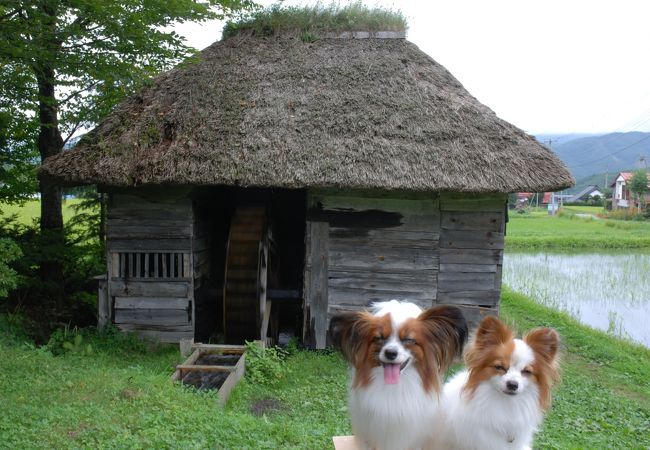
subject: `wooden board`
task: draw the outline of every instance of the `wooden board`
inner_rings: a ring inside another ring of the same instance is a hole
[[[177,366],[175,371],[170,378],[174,382],[180,381],[183,377],[184,372],[192,370],[201,371],[230,372],[228,376],[217,392],[220,406],[224,406],[237,383],[245,375],[245,360],[246,354],[244,346],[234,345],[227,345],[205,344],[197,343],[192,345],[194,352],[181,364]],[[211,353],[236,354],[241,355],[237,362],[234,366],[202,365],[194,364],[202,355]],[[263,345],[260,341],[259,345]]]

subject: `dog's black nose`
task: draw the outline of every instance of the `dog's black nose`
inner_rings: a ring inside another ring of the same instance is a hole
[[[507,389],[510,391],[516,391],[518,388],[518,382],[516,381],[507,381],[506,384]]]
[[[396,350],[392,349],[386,349],[384,352],[386,359],[391,360],[391,361],[396,359],[398,354],[398,353]]]

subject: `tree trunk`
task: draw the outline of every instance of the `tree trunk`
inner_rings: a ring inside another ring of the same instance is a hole
[[[61,189],[47,180],[40,180],[39,184],[41,199],[41,210],[40,229],[47,256],[41,263],[40,274],[48,289],[48,295],[59,312],[63,304],[63,297],[64,285],[62,260],[55,255],[61,255],[64,243]],[[38,147],[42,163],[62,151],[63,142],[58,125],[58,116],[55,95],[55,73],[52,67],[41,67],[37,72],[36,77],[38,82],[40,131],[38,139]]]

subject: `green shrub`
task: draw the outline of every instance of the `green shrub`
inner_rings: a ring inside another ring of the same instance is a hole
[[[16,287],[18,282],[18,275],[15,270],[11,268],[9,264],[22,256],[22,252],[18,246],[13,240],[6,238],[0,238],[0,298],[6,297],[10,291]]]
[[[277,346],[265,348],[254,342],[246,341],[246,378],[253,383],[261,385],[272,385],[277,383],[285,377],[288,373],[288,367],[284,364],[287,354],[287,352]]]
[[[81,332],[76,328],[71,330],[67,327],[55,330],[51,335],[46,347],[52,354],[57,355],[68,353],[76,353],[85,355],[89,355],[93,353],[92,345],[88,343],[85,343]]]

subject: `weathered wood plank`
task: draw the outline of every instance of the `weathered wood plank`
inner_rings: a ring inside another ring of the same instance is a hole
[[[466,230],[442,230],[440,238],[440,248],[447,248],[494,249],[504,249],[504,233],[488,231]]]
[[[156,324],[143,324],[121,323],[116,323],[116,326],[120,329],[124,331],[132,331],[140,333],[144,331],[163,332],[171,332],[182,333],[193,332],[193,324],[172,325]],[[191,334],[190,338],[194,337]],[[187,339],[187,336],[183,337]]]
[[[235,372],[235,366],[211,365],[202,365],[184,364],[176,365],[176,369],[182,372],[195,371],[218,372]]]
[[[382,249],[360,248],[356,251],[349,249],[341,249],[338,251],[331,249],[329,253],[330,263],[330,267],[334,270],[346,270],[356,268],[370,271],[417,270],[435,270],[438,266],[438,258],[435,250],[409,251],[400,252],[389,249]]]
[[[442,213],[441,218],[441,228],[445,230],[468,230],[491,231],[498,232],[502,231],[504,216],[504,212],[483,212],[465,211],[461,212],[455,211],[447,211]]]
[[[413,239],[380,239],[368,236],[347,236],[343,237],[337,236],[333,236],[330,232],[330,249],[338,250],[343,249],[348,249],[352,250],[360,248],[387,249],[394,249],[394,251],[425,250],[435,251],[438,241],[430,239],[421,239],[417,240]]]
[[[235,366],[235,370],[231,372],[222,385],[218,392],[218,395],[221,406],[225,405],[232,391],[240,379],[244,376],[245,372],[245,359],[246,355],[244,353],[240,358]]]
[[[115,297],[115,302],[114,304],[116,309],[171,309],[186,310],[189,306],[189,302],[188,298],[158,297]]]
[[[125,297],[161,297],[184,298],[188,297],[189,287],[188,281],[165,281],[149,279],[147,280],[133,281],[109,280],[109,287],[111,295]]]
[[[364,238],[374,240],[388,240],[411,241],[428,241],[435,245],[439,239],[439,230],[432,228],[431,224],[420,230],[406,229],[401,227],[393,228],[388,228],[356,227],[352,228],[346,227],[330,227],[330,238]]]
[[[372,302],[389,301],[394,299],[401,300],[416,300],[432,302],[436,299],[436,291],[434,286],[427,290],[423,291],[393,290],[382,290],[355,288],[337,287],[329,287],[329,302],[330,306],[337,304],[356,304],[360,306],[368,305]]]
[[[310,286],[309,292],[311,297],[310,306],[312,324],[311,325],[315,348],[320,349],[325,348],[326,344],[328,299],[328,269],[330,259],[328,245],[328,224],[324,222],[311,222],[311,263]]]
[[[404,289],[409,292],[428,291],[435,289],[436,283],[436,277],[430,273],[414,273],[406,279],[401,279],[397,277],[383,278],[376,275],[378,274],[368,273],[367,275],[356,273],[352,276],[348,273],[337,272],[336,275],[330,272],[329,279],[329,288],[364,289],[382,291],[399,291]],[[330,291],[330,298],[332,296]]]
[[[502,249],[453,249],[441,248],[439,251],[440,264],[499,264],[502,258]]]
[[[180,228],[180,227],[151,226],[145,227],[128,227],[126,226],[120,227],[106,226],[106,234],[107,238],[134,239],[174,239],[187,238],[191,237],[191,229],[189,226]]]
[[[365,195],[359,191],[351,192],[345,192],[323,191],[319,192],[313,191],[308,194],[308,204],[309,208],[319,205],[324,209],[346,209],[355,211],[370,210],[399,211],[411,215],[423,215],[438,210],[438,199],[435,194],[422,196],[400,193],[396,195],[377,195],[376,192]]]
[[[193,329],[189,329],[184,331],[167,330],[137,329],[131,328],[125,325],[120,325],[117,327],[123,331],[133,331],[141,337],[164,343],[177,343],[181,341],[181,339],[191,339],[194,335]]]
[[[458,272],[475,273],[484,272],[497,273],[497,264],[440,264],[440,273],[449,272]]]
[[[458,290],[449,292],[439,292],[437,298],[437,302],[441,304],[469,305],[480,306],[494,306],[499,303],[500,295],[500,291],[496,289],[492,290],[476,291],[462,291]]]
[[[438,292],[467,291],[478,291],[493,290],[495,274],[493,273],[479,273],[441,272],[438,276]]]
[[[111,311],[108,293],[106,276],[105,275],[98,279],[98,328],[101,329],[105,327],[110,322],[111,318]]]
[[[451,193],[443,193],[440,199],[440,211],[461,211],[484,212],[504,212],[507,199],[506,194],[482,195],[463,194]]]
[[[143,238],[139,239],[124,239],[116,237],[107,240],[107,247],[110,252],[132,252],[143,251],[154,252],[191,251],[191,239],[187,238],[181,238],[177,239],[167,238],[156,239],[158,238],[147,239]]]
[[[187,309],[155,309],[151,308],[145,309],[118,309],[116,308],[114,312],[114,323],[119,324],[154,325],[159,326],[174,326],[190,324],[189,315]]]

